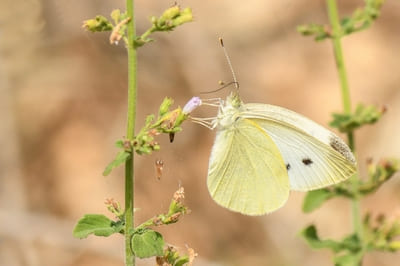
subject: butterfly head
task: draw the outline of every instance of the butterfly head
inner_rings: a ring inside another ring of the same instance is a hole
[[[232,92],[227,98],[224,104],[220,106],[220,109],[217,117],[214,121],[215,125],[220,126],[218,127],[226,128],[230,127],[233,123],[235,123],[240,116],[240,115],[243,110],[244,106],[237,92]]]
[[[239,96],[239,95],[238,91],[234,91],[227,97],[226,101],[225,106],[230,106],[236,109],[240,109],[240,108],[243,104]]]

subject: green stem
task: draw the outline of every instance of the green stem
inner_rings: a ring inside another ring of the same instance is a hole
[[[340,81],[342,98],[344,110],[347,114],[351,112],[351,104],[350,95],[347,77],[341,45],[341,40],[340,42],[342,36],[341,27],[340,23],[336,4],[336,0],[327,0],[328,11],[330,22],[332,27],[333,35],[333,39],[332,37],[335,58],[338,72]]]
[[[137,59],[136,48],[134,47],[135,29],[134,4],[134,0],[126,0],[126,4],[127,16],[131,18],[127,26],[128,44],[127,42],[128,62],[128,100],[127,123],[127,133],[126,138],[133,141],[135,128],[136,110],[136,96],[137,86],[136,77]],[[132,152],[131,157],[126,161],[125,168],[125,266],[135,266],[135,256],[132,250],[130,233],[134,227],[134,152]]]
[[[141,39],[146,40],[149,35],[156,31],[156,27],[154,26],[153,26],[141,35]]]
[[[125,168],[125,266],[131,266],[135,265],[135,257],[132,250],[131,245],[131,240],[130,233],[134,227],[134,217],[133,213],[134,195],[133,191],[134,187],[134,178],[133,152],[131,158],[126,161]]]
[[[350,93],[342,50],[341,43],[342,32],[337,8],[336,0],[327,0],[327,5],[330,22],[332,29],[332,39],[336,64],[339,77],[340,81],[342,98],[343,106],[345,113],[351,113],[351,106]],[[352,201],[352,207],[353,227],[355,232],[359,238],[362,243],[363,237],[363,228],[361,219],[360,204],[358,197],[354,197]],[[351,132],[347,134],[349,146],[353,152],[355,151],[354,134]],[[354,174],[351,181],[354,192],[357,192],[358,188],[358,176]]]

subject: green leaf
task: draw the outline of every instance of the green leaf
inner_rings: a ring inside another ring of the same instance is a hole
[[[393,239],[395,237],[400,236],[400,221],[396,220],[391,224],[389,230],[387,230],[386,238],[389,240]],[[399,249],[400,247],[400,241],[397,241],[397,244],[394,245],[399,245]]]
[[[335,252],[339,251],[341,248],[341,244],[335,241],[331,240],[320,240],[317,234],[317,231],[315,226],[314,225],[310,225],[304,229],[300,232],[300,236],[303,237],[310,247],[314,249],[328,248],[334,251]]]
[[[123,229],[123,224],[121,221],[115,222],[103,215],[97,214],[87,214],[79,220],[73,231],[73,236],[77,238],[85,238],[91,234],[98,236],[102,236],[106,237],[112,234],[121,232]]]
[[[361,259],[365,251],[363,250],[362,245],[363,245],[356,234],[351,234],[344,238],[343,240],[339,241],[329,240],[331,239],[322,240],[318,237],[316,229],[314,225],[310,225],[301,232],[300,234],[306,241],[311,248],[316,249],[326,248],[331,249],[334,253],[338,253],[339,255],[335,257],[335,265],[346,266],[354,266],[359,264],[350,264],[353,262]]]
[[[183,256],[181,257],[180,257],[175,261],[174,266],[182,266],[190,261],[188,256]]]
[[[330,31],[329,31],[327,26],[323,25],[315,24],[305,24],[297,27],[297,31],[303,35],[306,36],[316,36],[313,38],[317,41],[321,41],[327,38],[331,38],[332,37]]]
[[[360,251],[361,249],[361,244],[359,239],[357,235],[355,234],[351,234],[349,235],[343,239],[341,243],[342,249],[345,249],[353,253],[356,253]]]
[[[190,258],[186,255],[182,256],[179,255],[178,251],[174,248],[170,246],[169,246],[165,249],[164,254],[164,258],[168,264],[169,265],[177,266],[181,266],[185,264],[186,263],[190,262]]]
[[[373,21],[377,19],[380,14],[380,10],[383,4],[384,0],[366,0],[365,7],[356,9],[351,16],[352,17],[347,17],[341,20],[342,36],[346,35],[366,29],[372,25]]]
[[[360,252],[358,253],[352,253],[340,256],[336,256],[334,259],[335,266],[355,266],[360,265],[360,262],[362,258],[362,253]]]
[[[122,140],[118,140],[115,142],[115,146],[118,148],[123,149],[124,147],[124,141]]]
[[[105,176],[109,175],[114,168],[122,164],[128,160],[130,156],[130,153],[126,151],[120,151],[117,155],[115,159],[107,165],[103,173],[104,177]]]
[[[165,243],[161,234],[153,230],[149,229],[144,229],[134,233],[131,240],[131,247],[136,256],[140,258],[147,258],[155,256],[163,256],[163,248]]]
[[[308,213],[318,208],[319,207],[326,201],[333,197],[335,195],[328,189],[318,189],[320,190],[316,190],[308,192],[304,200],[302,208],[303,212]]]
[[[356,9],[350,17],[346,17],[340,20],[340,31],[337,35],[339,36],[332,36],[331,31],[331,26],[327,25],[314,24],[302,25],[298,26],[297,31],[306,36],[314,36],[316,41],[320,41],[329,38],[335,37],[340,38],[346,35],[356,32],[361,31],[371,26],[374,20],[378,18],[380,14],[380,10],[383,4],[384,0],[366,0],[365,7]]]
[[[165,97],[163,101],[160,106],[159,111],[159,117],[161,117],[165,115],[169,110],[170,107],[173,103],[173,99],[168,97]]]
[[[330,126],[337,128],[343,133],[353,132],[356,129],[366,124],[372,124],[378,121],[384,113],[386,109],[377,107],[372,105],[366,106],[362,104],[358,104],[354,113],[349,114],[345,114],[333,113],[333,121],[330,122]]]

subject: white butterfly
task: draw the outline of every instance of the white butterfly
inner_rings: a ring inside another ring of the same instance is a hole
[[[348,146],[335,134],[307,118],[299,114],[284,108],[271,105],[255,103],[245,104],[241,101],[237,92],[233,92],[226,100],[219,103],[219,112],[216,118],[210,119],[199,119],[193,118],[194,121],[217,131],[209,162],[207,185],[212,198],[219,204],[228,209],[248,215],[262,215],[273,211],[281,207],[288,198],[290,189],[302,191],[314,190],[338,183],[350,177],[356,170],[356,161]],[[185,107],[182,111],[189,113],[203,102],[195,96]]]

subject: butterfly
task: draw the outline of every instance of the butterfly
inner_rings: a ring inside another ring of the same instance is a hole
[[[218,115],[214,118],[208,119],[194,119],[194,121],[217,131],[209,162],[207,184],[210,195],[218,204],[230,210],[247,215],[263,215],[279,209],[288,199],[290,190],[305,191],[318,189],[344,181],[356,172],[356,161],[349,147],[335,134],[309,119],[297,113],[278,106],[258,103],[243,103],[237,91],[230,94],[225,101],[220,100],[218,104],[219,110]],[[199,97],[194,97],[183,109],[188,113],[198,106],[203,104]]]

